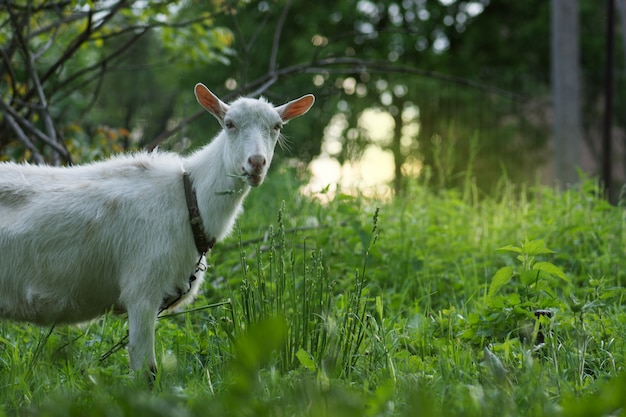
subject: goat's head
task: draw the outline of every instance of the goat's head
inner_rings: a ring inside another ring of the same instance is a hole
[[[247,180],[248,184],[255,187],[262,183],[272,160],[276,144],[279,139],[281,129],[284,123],[307,112],[314,103],[314,95],[307,95],[280,106],[275,107],[264,99],[240,98],[229,105],[224,103],[203,84],[199,83],[195,86],[195,94],[198,101],[207,111],[217,118],[225,131],[227,140],[226,151],[227,167],[234,171],[228,174],[240,175]]]

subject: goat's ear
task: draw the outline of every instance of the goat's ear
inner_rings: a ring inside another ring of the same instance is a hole
[[[288,121],[305,113],[311,108],[315,101],[315,97],[311,94],[304,96],[300,98],[289,102],[276,108],[276,110],[279,114],[284,122]]]
[[[228,105],[224,103],[204,85],[201,83],[196,84],[194,91],[196,98],[200,105],[213,115],[222,123],[223,123],[225,115],[229,107]]]

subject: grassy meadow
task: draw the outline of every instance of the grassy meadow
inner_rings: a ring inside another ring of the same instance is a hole
[[[503,180],[489,196],[479,192],[470,180],[461,190],[435,190],[419,183],[410,185],[406,196],[387,203],[341,194],[325,205],[299,195],[297,175],[286,167],[274,171],[262,188],[252,191],[233,236],[214,247],[201,296],[184,312],[159,319],[156,350],[161,372],[151,390],[139,375],[130,374],[123,342],[127,329],[124,317],[109,315],[84,325],[46,328],[0,321],[0,416],[501,416],[624,416],[626,408],[625,346],[626,214],[623,207],[607,204],[592,180],[564,192],[544,187],[517,187]]]

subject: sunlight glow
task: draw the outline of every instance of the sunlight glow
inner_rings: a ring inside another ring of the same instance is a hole
[[[327,202],[333,200],[337,194],[360,195],[385,201],[389,200],[392,196],[392,190],[388,184],[393,180],[393,156],[391,152],[383,150],[378,145],[370,145],[365,150],[362,157],[359,161],[347,162],[342,165],[336,159],[329,156],[321,156],[313,160],[309,165],[309,170],[312,174],[311,181],[300,189],[301,193],[305,195],[317,198],[322,202]]]
[[[311,174],[311,181],[300,189],[301,193],[308,196],[313,196],[323,202],[331,201],[338,194],[361,195],[382,200],[389,200],[392,196],[392,190],[389,184],[394,180],[394,163],[392,151],[382,149],[391,142],[394,126],[393,117],[387,112],[377,109],[366,109],[359,118],[359,127],[365,131],[372,143],[366,147],[360,160],[347,162],[342,165],[332,156],[340,154],[346,138],[358,133],[355,128],[349,130],[345,116],[337,114],[325,130],[322,146],[322,154],[311,162],[308,168]],[[410,161],[401,169],[411,175],[417,175],[422,167],[417,161]]]
[[[365,109],[359,119],[359,126],[367,132],[372,142],[385,144],[389,144],[393,135],[394,123],[393,117],[387,112],[377,109]]]

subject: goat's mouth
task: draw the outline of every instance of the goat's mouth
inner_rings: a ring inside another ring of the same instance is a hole
[[[244,170],[242,174],[246,177],[246,181],[250,186],[255,187],[259,186],[262,183],[264,179],[264,174],[262,173],[250,173]]]
[[[264,178],[262,175],[258,175],[252,174],[248,176],[248,184],[254,187],[256,187],[260,185],[263,182]]]

